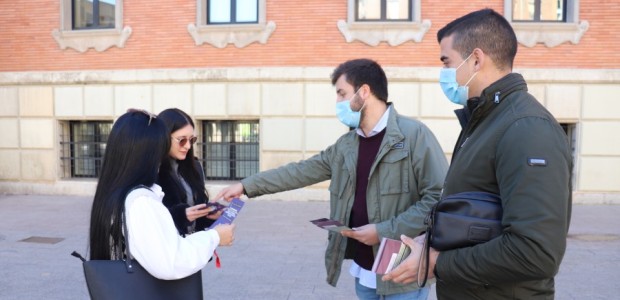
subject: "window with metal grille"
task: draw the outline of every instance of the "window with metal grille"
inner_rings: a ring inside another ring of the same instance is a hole
[[[259,22],[259,5],[258,0],[207,0],[207,24],[254,24]]]
[[[205,174],[207,180],[239,180],[259,172],[259,125],[258,121],[237,121],[229,120],[221,121],[203,121],[202,124],[202,157]]]
[[[567,22],[567,0],[514,0],[512,4],[512,20],[518,22]]]
[[[61,130],[60,145],[61,153],[60,157],[62,174],[62,178],[97,178],[101,169],[101,165],[108,137],[112,127],[112,121],[67,121],[61,123]]]
[[[412,21],[412,0],[357,0],[355,6],[355,20],[358,21],[388,22],[397,21]]]
[[[100,29],[115,28],[115,20],[116,0],[72,0],[72,29],[76,30],[85,29]]]
[[[573,165],[575,165],[576,149],[576,147],[575,147],[577,143],[576,138],[577,140],[577,133],[576,124],[572,123],[560,123],[561,126],[564,130],[567,136],[572,155]],[[573,189],[575,188],[576,176],[577,175],[575,171],[576,168],[573,168],[572,179],[572,185]]]

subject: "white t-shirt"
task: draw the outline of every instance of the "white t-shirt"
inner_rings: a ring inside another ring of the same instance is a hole
[[[125,210],[130,250],[133,257],[152,275],[157,278],[168,280],[183,278],[191,275],[205,267],[220,241],[219,234],[214,230],[202,231],[189,235],[184,238],[179,235],[169,211],[162,203],[164,193],[159,185],[155,184],[149,189],[138,188],[129,193],[125,202]]]

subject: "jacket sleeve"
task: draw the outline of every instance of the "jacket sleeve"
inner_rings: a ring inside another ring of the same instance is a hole
[[[403,212],[388,220],[377,224],[377,232],[380,237],[389,237],[395,239],[399,239],[400,234],[417,235],[426,229],[423,221],[436,202],[440,199],[441,192],[448,167],[448,165],[444,152],[432,132],[421,123],[417,130],[407,138],[411,138],[411,166],[413,173],[416,190],[411,192],[417,193],[416,202]]]
[[[440,279],[448,283],[469,284],[496,284],[552,278],[557,272],[565,251],[571,208],[571,191],[570,176],[572,165],[566,137],[559,126],[552,120],[538,117],[528,117],[519,119],[511,125],[500,139],[495,155],[496,178],[488,180],[497,180],[502,200],[503,212],[502,223],[504,230],[501,236],[488,242],[471,247],[441,252],[438,258],[435,269]],[[536,165],[528,164],[529,159],[540,159]]]
[[[245,190],[248,197],[253,197],[300,188],[323,181],[330,179],[331,175],[331,162],[336,152],[335,144],[320,153],[302,161],[290,163],[280,167],[258,173],[242,180],[241,182]]]

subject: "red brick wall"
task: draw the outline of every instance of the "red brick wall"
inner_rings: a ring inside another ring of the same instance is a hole
[[[374,48],[360,42],[346,43],[336,25],[336,21],[347,18],[347,1],[320,0],[308,1],[267,0],[267,20],[276,22],[277,28],[266,44],[255,43],[239,50],[233,44],[221,49],[206,44],[197,47],[187,30],[187,24],[195,22],[196,0],[126,0],[124,7],[124,25],[130,26],[133,32],[123,49],[113,47],[101,53],[91,49],[85,53],[80,53],[72,49],[60,50],[50,32],[60,26],[60,6],[58,1],[31,0],[27,1],[0,1],[0,72],[119,69],[225,67],[232,66],[333,66],[349,58],[366,57],[375,59],[385,66],[439,66],[436,31],[453,19],[476,9],[490,7],[502,12],[504,0],[446,1],[422,0],[422,19],[430,19],[433,24],[421,43],[408,42],[395,48],[384,43]],[[541,44],[529,49],[520,45],[515,66],[519,68],[620,68],[620,1],[580,0],[580,19],[589,21],[590,27],[578,45],[567,43],[549,49]]]

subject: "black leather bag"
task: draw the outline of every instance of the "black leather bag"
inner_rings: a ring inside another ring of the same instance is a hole
[[[124,260],[91,260],[87,261],[75,251],[71,254],[79,258],[83,261],[84,273],[90,297],[95,300],[102,299],[175,299],[203,299],[202,279],[201,270],[190,276],[176,280],[162,280],[154,277],[145,270],[137,261],[133,259],[129,250],[129,243],[127,242],[127,258]],[[123,213],[123,228],[125,235],[127,241],[128,239],[128,235]]]
[[[486,242],[500,235],[502,231],[501,221],[502,215],[502,208],[500,196],[494,194],[483,192],[464,192],[445,197],[435,205],[426,221],[427,229],[430,239],[430,246],[439,251],[442,251],[472,246],[476,244]]]
[[[420,260],[418,276],[418,284],[423,287],[427,281],[429,252],[429,247],[442,251],[473,246],[477,244],[486,242],[500,235],[503,229],[501,224],[502,216],[502,206],[500,196],[485,192],[463,192],[447,196],[439,201],[433,208],[425,220],[427,227],[425,244]],[[423,270],[423,277],[419,276]]]

